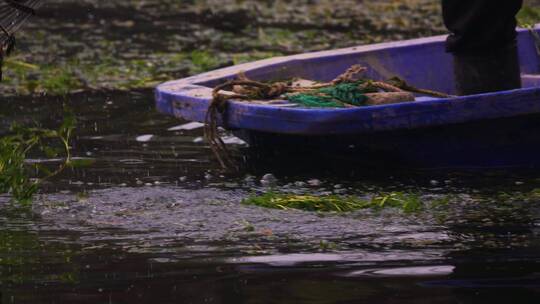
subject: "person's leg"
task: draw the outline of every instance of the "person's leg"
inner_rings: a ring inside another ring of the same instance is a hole
[[[467,95],[495,91],[514,89],[521,87],[521,83],[516,41],[516,15],[522,5],[523,0],[505,0],[501,1],[487,0],[442,0],[443,6],[443,13],[445,24],[451,33],[447,41],[447,50],[454,55],[454,63],[456,86],[456,93],[460,95]]]

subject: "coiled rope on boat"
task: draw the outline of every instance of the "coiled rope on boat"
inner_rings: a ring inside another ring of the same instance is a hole
[[[237,79],[228,81],[213,88],[212,99],[206,113],[205,119],[204,136],[222,168],[226,170],[237,167],[230,154],[225,144],[218,133],[218,122],[220,114],[224,124],[223,115],[226,111],[229,100],[250,102],[255,101],[269,102],[278,99],[284,99],[304,107],[313,108],[338,108],[385,104],[411,101],[415,99],[413,93],[417,93],[442,98],[451,97],[444,93],[413,87],[400,78],[395,77],[385,82],[368,79],[362,76],[368,69],[360,65],[353,65],[346,71],[330,82],[324,83],[318,83],[312,82],[308,85],[297,85],[294,81],[282,82],[272,82],[266,83],[249,79],[242,73],[237,74]]]

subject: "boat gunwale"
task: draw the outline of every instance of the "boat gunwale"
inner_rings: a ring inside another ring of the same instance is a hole
[[[290,107],[280,107],[245,102],[231,101],[225,116],[225,125],[231,129],[242,129],[293,134],[309,134],[316,135],[342,133],[357,133],[406,128],[413,128],[466,122],[483,119],[505,118],[527,114],[540,113],[540,88],[535,87],[473,95],[384,105],[379,105],[351,108],[341,108],[321,109]],[[182,79],[163,83],[156,88],[156,97],[158,109],[162,112],[189,120],[203,121],[205,112],[210,102],[212,89],[208,84],[233,78],[240,72],[255,72],[259,69],[271,70],[286,65],[297,64],[315,59],[375,52],[391,48],[399,49],[444,43],[446,35],[361,46],[287,56],[276,57],[228,67]],[[478,113],[478,109],[463,112],[469,105],[473,108],[485,108],[491,105],[490,113]],[[436,115],[438,120],[419,118],[427,115]],[[350,124],[349,129],[344,126],[336,126],[336,124]],[[540,25],[536,25],[535,30],[540,31]],[[400,121],[388,122],[390,118]],[[528,30],[520,29],[521,34]],[[285,123],[285,126],[280,126],[280,122]],[[493,103],[499,104],[494,107]]]

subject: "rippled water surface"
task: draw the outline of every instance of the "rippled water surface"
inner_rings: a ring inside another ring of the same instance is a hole
[[[11,57],[0,88],[0,137],[12,123],[49,128],[60,126],[64,106],[74,111],[78,121],[72,144],[73,155],[87,165],[69,169],[44,184],[31,209],[11,204],[7,196],[0,196],[0,303],[401,303],[537,303],[540,298],[540,174],[536,172],[412,172],[339,164],[314,152],[301,159],[274,159],[250,152],[243,142],[227,133],[221,133],[243,169],[234,173],[223,173],[203,140],[201,126],[156,113],[151,89],[119,91],[115,88],[151,87],[156,82],[183,77],[218,67],[267,57],[444,33],[438,0],[382,1],[172,1],[158,0],[78,1],[50,0],[19,36],[18,52]],[[405,212],[397,208],[369,209],[340,214],[270,209],[242,204],[243,198],[273,189],[298,194],[339,194],[366,198],[383,193],[401,192],[416,194],[426,207],[416,212]],[[58,93],[83,89],[63,97],[12,97],[47,91]],[[31,160],[53,166],[62,160],[33,155]]]
[[[124,93],[75,94],[64,98],[13,98],[1,109],[2,125],[17,122],[52,127],[59,125],[63,104],[74,110],[79,122],[73,144],[74,156],[89,160],[89,166],[68,170],[47,184],[37,198],[31,211],[9,205],[7,197],[1,197],[0,226],[0,285],[2,303],[364,303],[472,303],[489,302],[533,303],[540,295],[540,245],[538,241],[540,210],[536,188],[540,187],[540,176],[533,173],[499,172],[470,173],[412,172],[366,172],[359,167],[319,171],[312,164],[284,167],[277,163],[250,165],[235,174],[223,174],[202,139],[202,129],[154,112],[152,91]],[[321,214],[296,210],[273,210],[240,204],[250,194],[268,190],[268,183],[259,181],[266,172],[278,177],[273,187],[290,192],[320,194],[330,193],[366,196],[383,192],[400,191],[417,193],[423,201],[434,202],[444,198],[446,202],[411,214],[396,209],[364,210],[343,214]],[[229,141],[238,159],[247,153],[245,145],[230,136]],[[38,159],[48,164],[57,160]]]

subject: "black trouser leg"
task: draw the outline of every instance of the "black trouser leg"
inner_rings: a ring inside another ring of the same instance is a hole
[[[517,47],[513,44],[497,51],[484,54],[454,54],[454,72],[456,84],[456,93],[459,95],[469,95],[482,93],[516,89],[521,87],[521,80]]]
[[[444,20],[447,27],[451,33],[447,41],[447,50],[454,55],[454,69],[457,95],[466,95],[513,89],[521,87],[521,82],[516,42],[516,15],[522,5],[522,0],[442,0]]]

